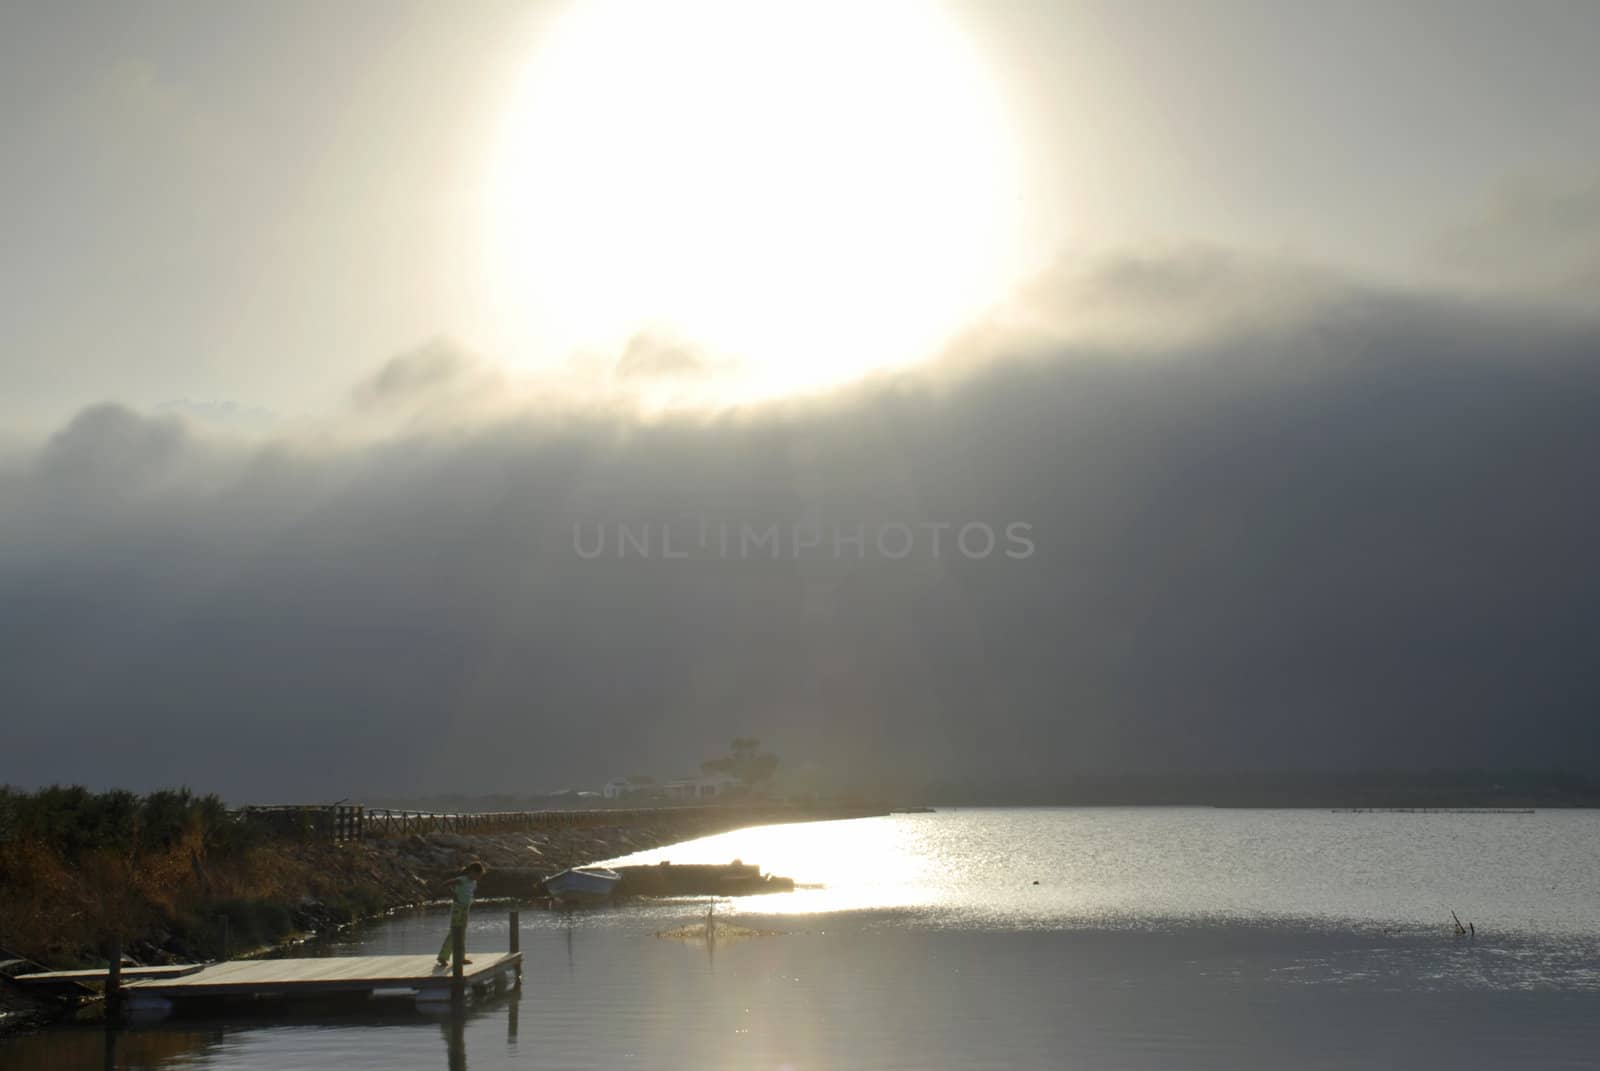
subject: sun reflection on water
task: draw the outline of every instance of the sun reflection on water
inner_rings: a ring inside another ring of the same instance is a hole
[[[993,929],[1132,928],[1227,920],[1433,931],[1449,921],[1449,907],[1469,911],[1479,926],[1501,933],[1593,935],[1600,931],[1600,908],[1583,892],[1600,879],[1600,864],[1584,847],[1594,835],[1593,814],[1342,815],[1319,811],[1256,811],[1203,808],[979,809],[749,828],[612,860],[612,864],[727,863],[737,859],[797,882],[796,891],[738,898],[728,910],[762,916],[888,911],[924,927]],[[1531,885],[1525,876],[1536,871],[1547,879]]]
[[[874,909],[935,906],[943,902],[945,890],[940,889],[938,851],[923,816],[907,816],[771,826],[744,829],[610,860],[604,865],[653,865],[666,861],[682,864],[717,864],[736,860],[761,866],[764,872],[795,879],[795,891],[740,898],[743,908],[757,913],[789,915]]]

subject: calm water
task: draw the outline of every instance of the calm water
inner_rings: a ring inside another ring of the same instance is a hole
[[[717,918],[774,934],[717,942],[658,938],[656,933],[704,919],[706,901],[671,901],[570,914],[524,911],[525,986],[454,1019],[404,1005],[166,1023],[113,1032],[65,1029],[0,1042],[0,1068],[262,1068],[1207,1068],[1594,1068],[1600,1045],[1600,813],[1406,815],[1192,809],[970,810],[747,830],[627,858],[626,862],[754,862],[806,884],[796,892],[717,903]],[[444,918],[422,912],[372,926],[328,952],[432,952]],[[508,938],[504,907],[480,904],[468,937],[471,948],[504,949]],[[1451,909],[1480,930],[1473,943],[1450,936]]]

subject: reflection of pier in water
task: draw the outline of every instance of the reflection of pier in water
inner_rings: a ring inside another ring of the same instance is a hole
[[[433,955],[332,956],[238,961],[130,969],[126,983],[107,968],[81,971],[39,972],[22,978],[40,990],[99,982],[107,987],[108,1023],[100,1028],[55,1028],[31,1037],[0,1039],[0,1056],[8,1071],[57,1071],[62,1067],[151,1068],[186,1066],[220,1053],[238,1034],[284,1026],[286,1018],[296,1026],[335,1027],[413,1026],[438,1021],[450,1071],[467,1067],[466,1024],[506,1009],[506,1045],[516,1047],[522,975],[520,911],[509,914],[510,951],[465,957],[465,927],[453,927],[454,962],[448,971],[433,969]],[[119,1011],[133,1011],[132,1023],[122,1026]]]
[[[0,1059],[8,1071],[60,1071],[67,1068],[152,1069],[223,1065],[226,1053],[255,1031],[280,1029],[285,1022],[281,1005],[268,1004],[258,1007],[243,1005],[223,1016],[201,1020],[167,1019],[158,1023],[111,1027],[62,1027],[5,1039]],[[365,1005],[321,1004],[296,1011],[293,1024],[326,1029],[353,1028],[362,1030],[417,1029],[436,1023],[444,1046],[445,1066],[452,1071],[464,1071],[469,1065],[466,1038],[468,1025],[484,1023],[504,1013],[506,1022],[505,1045],[513,1049],[518,1041],[521,987],[513,987],[474,1003],[415,1006],[409,1002],[371,1002]],[[480,1031],[478,1043],[486,1040]]]

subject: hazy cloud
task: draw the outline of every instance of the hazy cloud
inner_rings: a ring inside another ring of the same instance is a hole
[[[680,341],[649,332],[643,332],[630,339],[617,361],[615,374],[620,380],[691,377],[705,374],[711,370],[703,358],[690,346]]]
[[[148,418],[120,405],[104,404],[84,409],[46,443],[38,457],[36,473],[47,488],[132,493],[166,476],[190,444],[181,422],[170,418]]]
[[[209,428],[225,431],[262,433],[269,430],[282,419],[270,410],[229,401],[188,398],[180,398],[167,401],[155,407],[155,414],[179,416]]]
[[[745,730],[834,777],[901,782],[1043,783],[1072,771],[1597,763],[1600,679],[1591,644],[1600,627],[1599,505],[1600,329],[1493,307],[1391,293],[1217,253],[1063,269],[958,348],[946,366],[877,379],[829,395],[714,414],[666,413],[644,420],[600,407],[449,408],[450,418],[363,439],[280,435],[246,447],[111,405],[87,410],[0,478],[0,780],[191,784],[249,798],[560,787],[644,769],[669,774]],[[472,397],[485,370],[438,344],[394,360],[357,391],[357,412]],[[1029,524],[1031,555],[968,557],[952,547],[961,525]],[[580,555],[573,533],[625,526],[650,538],[650,553]],[[904,558],[856,551],[850,536],[903,525],[918,541]],[[1140,319],[1171,308],[1186,328],[1140,334]],[[721,551],[719,532],[762,536],[753,555]],[[685,557],[665,557],[660,533],[669,527]]]
[[[1502,185],[1478,217],[1449,230],[1437,241],[1436,252],[1442,263],[1467,280],[1494,287],[1498,291],[1551,302],[1567,302],[1592,313],[1600,293],[1600,173],[1581,179],[1524,179]]]
[[[495,373],[478,358],[446,339],[435,339],[424,345],[391,358],[358,386],[354,394],[356,405],[364,407],[383,407],[409,404],[422,399],[479,388],[486,382],[496,379]]]

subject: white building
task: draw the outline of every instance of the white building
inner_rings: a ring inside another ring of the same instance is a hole
[[[618,799],[649,786],[652,782],[640,782],[627,777],[621,777],[610,780],[603,788],[602,794],[605,799],[610,800]]]
[[[677,779],[667,782],[663,787],[663,791],[670,800],[701,800],[715,798],[742,784],[739,778],[726,773],[718,772],[703,776]]]

